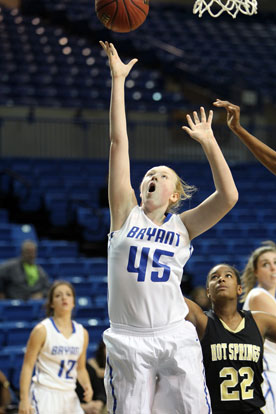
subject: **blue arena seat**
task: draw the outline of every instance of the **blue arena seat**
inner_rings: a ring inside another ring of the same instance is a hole
[[[4,241],[0,241],[0,261],[15,257],[19,254],[18,246],[12,242]]]
[[[108,328],[109,328],[109,320],[105,318],[106,319],[93,318],[89,317],[91,318],[76,318],[76,321],[80,323],[88,330],[89,336],[89,343],[98,346],[98,344],[102,338],[102,335],[104,331]]]
[[[94,276],[107,276],[107,259],[103,257],[93,257],[95,258],[90,258],[86,260],[89,270],[89,275]]]
[[[33,302],[35,301],[26,302],[19,300],[10,300],[6,299],[0,301],[0,317],[2,321],[31,321],[36,319],[39,311],[40,302]]]
[[[59,277],[62,277],[67,276],[65,277],[74,276],[85,276],[87,273],[87,268],[86,263],[81,260],[82,259],[71,257],[72,258],[66,257],[62,257],[64,258],[52,258],[50,262],[54,262],[58,263],[58,273]],[[76,278],[74,282],[78,284],[78,279]]]
[[[1,330],[2,328],[5,333],[5,346],[11,346],[18,345],[25,346],[28,340],[30,334],[34,326],[34,324],[33,323],[25,322],[20,322],[14,321],[16,322],[4,322],[0,324]]]
[[[107,276],[90,276],[88,279],[88,280],[90,284],[90,290],[91,294],[95,299],[99,296],[101,296],[105,295],[106,299],[107,297]]]
[[[26,239],[30,239],[36,242],[36,244],[38,240],[35,228],[32,224],[23,224],[19,225],[13,224],[12,227],[12,238],[19,244],[20,244]]]
[[[6,378],[10,378],[13,365],[12,355],[7,352],[5,351],[7,350],[1,350],[0,353],[0,365],[1,369],[5,374],[8,377]]]
[[[6,347],[4,352],[11,355],[12,366],[10,371],[10,375],[9,377],[12,388],[15,392],[19,392],[19,384],[20,376],[26,348],[25,346],[19,346],[21,345],[17,346],[8,346]]]
[[[4,240],[5,241],[13,239],[12,225],[9,223],[0,223],[0,240]]]
[[[0,211],[0,222],[3,223],[8,223],[9,221],[9,213],[7,209],[5,209],[1,208]]]
[[[66,258],[76,258],[78,255],[78,246],[77,242],[60,241],[46,240],[42,240],[39,242],[38,251],[38,255],[39,257],[48,258],[52,258],[56,257],[61,258],[61,257]]]

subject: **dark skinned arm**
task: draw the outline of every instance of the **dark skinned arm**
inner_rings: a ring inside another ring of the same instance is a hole
[[[201,340],[204,336],[205,332],[207,326],[208,318],[199,306],[194,302],[186,298],[185,299],[189,309],[189,312],[185,319],[191,322],[195,327],[197,331],[199,339]]]

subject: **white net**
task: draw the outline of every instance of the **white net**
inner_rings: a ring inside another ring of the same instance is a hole
[[[219,17],[223,12],[227,12],[229,14],[235,19],[239,11],[240,12],[247,15],[252,15],[257,13],[257,0],[196,0],[193,9],[193,13],[198,14],[200,18],[206,10],[213,17]]]

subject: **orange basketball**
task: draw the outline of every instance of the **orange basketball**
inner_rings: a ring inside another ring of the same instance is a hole
[[[115,32],[119,32],[124,33],[132,31],[138,28],[145,20],[148,14],[149,10],[149,0],[95,0],[95,7],[96,13],[98,18],[105,27]]]

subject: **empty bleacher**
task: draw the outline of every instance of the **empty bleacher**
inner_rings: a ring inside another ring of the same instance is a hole
[[[139,65],[132,71],[126,84],[126,95],[130,109],[161,111],[187,107],[189,102],[181,90],[171,91],[166,87],[163,74],[177,76],[180,83],[182,77],[220,93],[229,94],[234,85],[240,88],[256,91],[259,97],[258,101],[273,101],[276,95],[274,58],[275,30],[275,19],[273,15],[259,14],[249,19],[239,15],[234,23],[225,16],[215,19],[205,16],[203,20],[193,16],[191,10],[179,5],[169,4],[151,4],[150,12],[143,26],[126,36],[109,31],[99,22],[89,0],[76,3],[72,1],[64,0],[53,2],[49,0],[33,1],[23,0],[21,10],[0,8],[0,55],[1,59],[0,94],[0,104],[17,105],[34,105],[62,107],[85,107],[97,109],[106,109],[109,99],[110,74],[105,57],[97,42],[101,38],[107,39],[119,44],[120,50],[127,59],[136,56],[140,59]],[[262,77],[255,76],[261,69]]]

